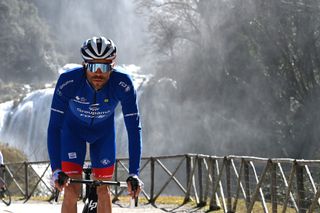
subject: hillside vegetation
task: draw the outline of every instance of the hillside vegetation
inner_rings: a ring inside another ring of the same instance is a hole
[[[27,159],[27,157],[20,151],[5,144],[2,144],[0,141],[0,149],[3,155],[4,159],[4,163],[12,163],[26,161]]]

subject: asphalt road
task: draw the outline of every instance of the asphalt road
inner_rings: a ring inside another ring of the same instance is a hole
[[[178,213],[193,212],[207,212],[203,209],[199,208],[189,205],[178,206],[174,205],[168,205],[162,204],[155,207],[149,204],[142,204],[137,207],[130,208],[129,204],[125,203],[119,203],[117,204],[113,204],[113,213],[141,213],[145,212],[152,213],[162,213],[167,212]],[[24,204],[23,201],[12,201],[12,204],[10,206],[6,206],[5,204],[0,201],[0,213],[41,213],[59,213],[61,208],[61,202],[57,203],[50,203],[46,201],[37,201],[31,200]],[[82,201],[78,201],[78,213],[81,213],[84,205]]]
[[[13,201],[13,203],[9,206],[7,206],[2,203],[0,203],[0,212],[7,213],[39,213],[59,213],[61,208],[61,204],[52,204],[48,202],[43,202],[29,201],[26,203],[21,202],[23,201]],[[133,213],[148,212],[152,213],[163,212],[165,211],[158,209],[150,205],[142,205],[136,208],[132,208],[124,206],[125,207],[120,207],[117,205],[113,205],[113,212],[116,213],[128,212]],[[78,204],[78,212],[80,213],[82,212],[83,204],[84,203],[80,202]]]

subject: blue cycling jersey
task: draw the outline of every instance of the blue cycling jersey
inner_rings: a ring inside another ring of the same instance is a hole
[[[96,91],[86,79],[85,70],[82,68],[75,68],[60,75],[55,90],[52,101],[51,112],[48,130],[48,151],[52,170],[61,169],[61,163],[64,159],[61,153],[67,140],[63,135],[70,135],[70,133],[66,134],[67,131],[75,135],[77,139],[93,144],[97,141],[103,141],[111,148],[104,151],[107,152],[115,152],[115,132],[114,117],[116,106],[121,103],[123,115],[128,135],[129,149],[129,173],[138,175],[139,171],[141,155],[141,130],[140,121],[136,98],[136,93],[131,78],[126,74],[114,69],[112,72],[108,81],[101,90]],[[109,154],[114,157],[114,153]],[[116,159],[111,159],[111,163]]]

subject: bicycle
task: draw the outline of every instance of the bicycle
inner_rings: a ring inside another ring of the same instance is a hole
[[[5,205],[9,206],[11,203],[11,194],[3,178],[1,176],[0,178],[0,198]],[[2,167],[3,173],[5,172],[5,167]]]
[[[96,213],[97,211],[97,201],[98,199],[96,191],[96,187],[102,185],[116,186],[119,187],[124,188],[128,187],[126,182],[114,181],[91,180],[90,177],[91,173],[91,169],[92,168],[88,167],[83,169],[83,171],[85,175],[85,179],[74,179],[70,178],[67,180],[68,184],[72,183],[85,184],[86,186],[85,191],[85,195],[83,199],[84,204],[85,203],[82,213]],[[136,208],[138,205],[138,197],[136,197],[134,201],[134,204]],[[58,199],[59,193],[60,192],[56,191],[55,200],[56,202]],[[138,189],[133,189],[134,191]]]

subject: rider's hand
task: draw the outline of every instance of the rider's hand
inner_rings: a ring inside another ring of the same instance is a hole
[[[138,197],[140,192],[141,192],[141,188],[142,189],[144,184],[143,183],[139,178],[137,175],[130,175],[127,179],[126,181],[128,185],[128,192],[131,197],[134,198]]]
[[[51,185],[53,186],[60,191],[62,191],[65,186],[67,186],[67,181],[68,183],[69,176],[62,171],[58,169],[54,171],[52,175],[51,181]]]

